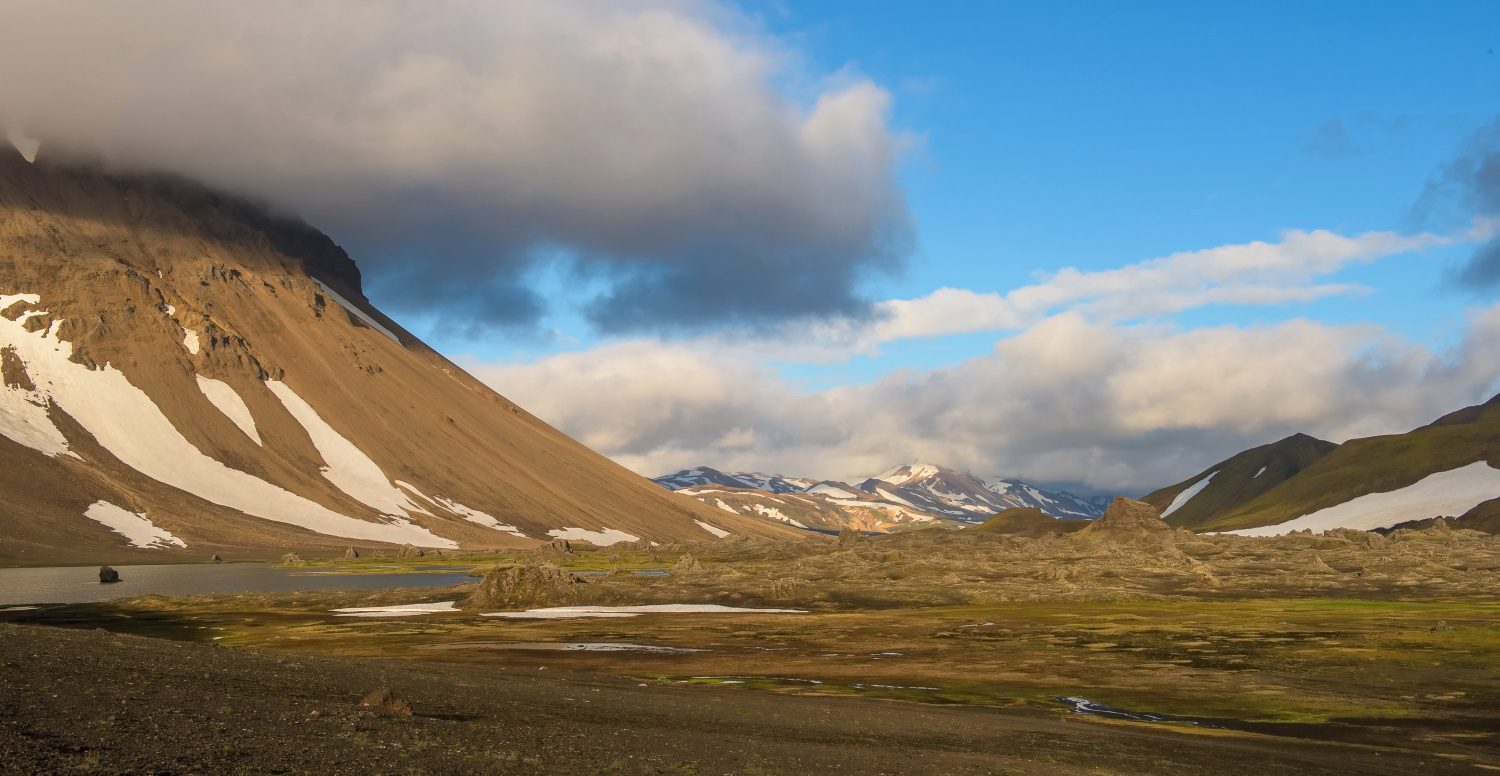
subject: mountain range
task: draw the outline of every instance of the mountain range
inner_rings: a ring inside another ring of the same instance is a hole
[[[325,234],[294,218],[178,177],[112,172],[99,165],[39,155],[32,162],[6,144],[0,147],[0,563],[12,565],[97,561],[137,562],[174,557],[262,557],[289,551],[342,551],[347,545],[478,549],[533,546],[559,537],[596,542],[710,540],[725,533],[765,536],[791,535],[793,529],[673,496],[552,428],[439,355],[368,303],[357,264]]]
[[[1019,481],[997,479],[991,482],[945,467],[928,464],[904,464],[853,485],[842,482],[742,472],[724,472],[704,466],[654,478],[658,484],[726,511],[760,516],[801,527],[829,530],[852,528],[863,530],[883,530],[938,521],[977,524],[1006,509],[1031,508],[1059,519],[1094,519],[1108,506],[1108,498],[1082,498],[1063,491],[1044,490]]]
[[[1240,453],[1178,483],[1147,495],[1143,500],[1160,510],[1166,522],[1196,531],[1222,531],[1250,535],[1273,535],[1298,530],[1322,531],[1335,528],[1373,530],[1440,517],[1452,518],[1457,526],[1489,530],[1500,510],[1500,395],[1482,404],[1463,408],[1407,433],[1354,439],[1338,445],[1300,434]]]

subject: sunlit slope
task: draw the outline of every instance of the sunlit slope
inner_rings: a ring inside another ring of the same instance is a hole
[[[1465,408],[1408,433],[1350,440],[1308,466],[1302,472],[1257,497],[1192,527],[1196,530],[1224,531],[1278,525],[1362,498],[1369,502],[1392,500],[1421,489],[1419,483],[1433,476],[1461,479],[1455,473],[1463,469],[1469,481],[1481,476],[1485,484],[1500,479],[1494,472],[1472,465],[1482,462],[1495,469],[1500,465],[1500,395],[1483,404]],[[1419,502],[1403,520],[1433,517],[1442,514],[1459,515],[1500,492],[1468,498],[1474,503],[1447,504],[1445,497],[1454,493],[1461,482],[1433,489],[1426,509]]]
[[[239,556],[409,543],[440,548],[526,547],[559,535],[601,541],[714,539],[699,521],[745,535],[790,534],[794,529],[726,513],[664,490],[558,432],[459,369],[368,304],[354,262],[327,237],[303,223],[180,179],[117,174],[38,159],[34,166],[7,145],[0,147],[0,367],[0,562],[141,561],[226,553]]]
[[[1197,528],[1251,501],[1293,477],[1335,449],[1338,445],[1299,433],[1276,442],[1244,451],[1211,467],[1180,483],[1156,491],[1141,499],[1161,512],[1168,523],[1185,528]]]
[[[1062,520],[1048,515],[1037,508],[1027,507],[1015,507],[1000,512],[985,522],[968,530],[969,532],[990,533],[1037,538],[1047,535],[1061,535],[1080,530],[1091,524],[1089,520]]]

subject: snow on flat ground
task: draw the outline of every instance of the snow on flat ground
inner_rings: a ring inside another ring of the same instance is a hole
[[[718,538],[722,538],[729,535],[729,531],[724,530],[700,520],[695,519],[694,522],[702,528],[714,535]]]
[[[1161,513],[1161,517],[1164,518],[1178,510],[1206,488],[1211,480],[1218,472],[1214,471],[1176,496],[1166,510]]]
[[[561,539],[587,541],[599,546],[608,546],[616,543],[639,541],[640,537],[616,529],[604,528],[599,531],[592,531],[575,527],[567,527],[560,529],[554,529],[547,531],[548,535]]]
[[[400,344],[399,337],[372,317],[318,280],[314,278],[313,282],[326,294],[337,302],[349,312],[396,343]]]
[[[355,445],[337,432],[305,401],[283,382],[267,380],[266,384],[306,430],[326,465],[322,470],[323,476],[348,495],[387,516],[409,518],[411,512],[430,513],[418,505],[400,489],[391,483],[381,468]]]
[[[1500,496],[1500,471],[1491,467],[1483,460],[1463,467],[1430,475],[1408,487],[1389,492],[1369,494],[1275,525],[1226,532],[1244,536],[1275,536],[1298,530],[1309,529],[1316,533],[1336,528],[1351,528],[1359,530],[1386,528],[1405,521],[1440,516],[1459,516],[1481,503]]]
[[[55,337],[58,320],[49,329],[30,334],[14,322],[0,317],[0,347],[12,346],[26,366],[39,395],[48,398],[94,436],[98,443],[122,462],[153,479],[210,501],[260,518],[298,526],[326,535],[429,547],[456,548],[456,543],[401,520],[387,525],[344,516],[245,472],[235,470],[203,454],[182,436],[149,397],[110,364],[96,370],[70,361],[72,345]]]
[[[456,601],[399,605],[375,607],[363,607],[345,608],[330,610],[340,617],[391,617],[418,616],[435,613],[458,612],[455,606]]]
[[[131,545],[142,548],[165,549],[169,544],[186,548],[186,543],[166,530],[155,525],[142,513],[133,513],[106,501],[101,500],[90,505],[83,515],[126,537]]]
[[[253,418],[244,401],[231,386],[223,382],[198,375],[197,380],[200,390],[207,399],[258,445],[263,445]]]
[[[572,606],[540,608],[517,612],[484,613],[483,617],[524,618],[558,618],[573,617],[634,616],[642,614],[663,613],[804,613],[808,610],[760,608],[746,608],[707,604],[658,604],[652,605],[617,606]]]

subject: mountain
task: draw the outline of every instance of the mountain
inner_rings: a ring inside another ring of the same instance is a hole
[[[1317,532],[1340,527],[1368,530],[1440,516],[1458,517],[1468,515],[1472,524],[1488,523],[1495,508],[1485,503],[1500,497],[1500,399],[1499,395],[1480,405],[1467,407],[1407,433],[1351,440],[1327,452],[1281,483],[1191,525],[1194,530],[1234,532],[1249,535],[1271,535],[1306,529]],[[1191,490],[1180,485],[1148,495],[1154,506],[1171,494],[1172,502]],[[1197,499],[1210,495],[1215,483],[1211,481],[1197,494],[1181,500],[1177,512],[1188,511]],[[1188,483],[1197,488],[1203,477]],[[1166,518],[1176,523],[1176,512]]]
[[[596,542],[706,540],[723,531],[766,536],[792,534],[791,529],[678,498],[570,439],[463,372],[372,306],[362,294],[360,269],[332,240],[300,221],[176,177],[110,172],[95,166],[37,156],[34,165],[8,146],[0,146],[0,557],[1,565],[261,557],[289,551],[338,551],[346,547],[498,548],[532,546],[559,536]]]
[[[1247,450],[1214,465],[1183,482],[1153,492],[1141,500],[1160,511],[1164,520],[1173,525],[1191,528],[1209,523],[1216,517],[1243,505],[1291,478],[1339,446],[1299,433],[1276,442]]]
[[[680,490],[686,488],[711,485],[719,485],[733,488],[756,489],[778,494],[801,492],[816,484],[816,480],[785,478],[779,475],[767,475],[759,473],[725,473],[709,467],[700,467],[681,471],[674,474],[652,478],[653,481],[671,490]]]
[[[983,522],[999,511],[1020,507],[1037,509],[1059,519],[1091,519],[1100,516],[1108,504],[1108,499],[1083,499],[1064,492],[1042,490],[1018,481],[997,480],[992,486],[975,477],[939,466],[917,464],[898,466],[855,487],[839,481],[822,481],[756,473],[727,473],[704,466],[654,478],[658,484],[725,510],[767,516],[774,510],[781,515],[769,518],[820,530],[855,529],[873,531],[885,531],[947,519],[973,524]],[[799,496],[800,509],[812,509],[794,520],[786,518],[785,499],[767,499],[771,496]]]
[[[1109,502],[1104,499],[1083,499],[1062,491],[1045,491],[1021,482],[1000,479],[991,484],[973,476],[931,464],[909,464],[895,467],[860,484],[859,489],[924,512],[970,522],[982,522],[999,511],[1019,507],[1033,507],[1053,517],[1068,519],[1093,519],[1102,515]]]

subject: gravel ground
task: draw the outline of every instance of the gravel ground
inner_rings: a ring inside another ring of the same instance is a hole
[[[83,630],[0,624],[0,773],[131,774],[244,773],[351,774],[1125,774],[1182,774],[1471,773],[1463,763],[1413,752],[1244,734],[1197,733],[1042,713],[795,695],[694,685],[642,685],[629,679],[534,668],[458,665],[351,658],[314,658]],[[416,709],[413,717],[376,712],[358,706],[361,697],[385,687]]]

